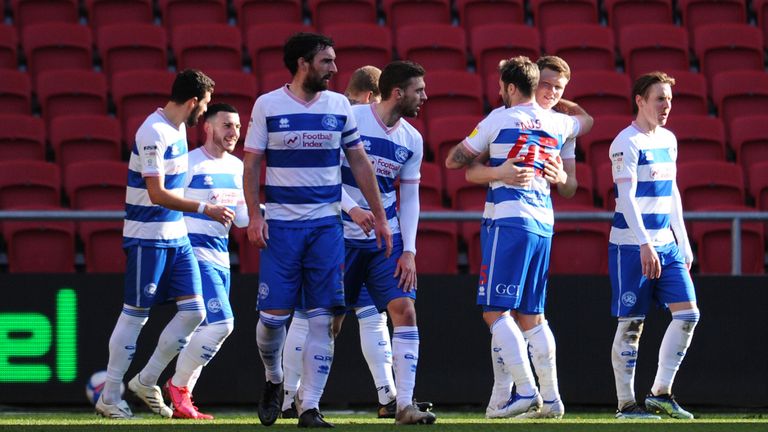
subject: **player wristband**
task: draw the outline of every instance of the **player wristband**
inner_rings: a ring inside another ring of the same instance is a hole
[[[199,204],[197,211],[197,213],[204,214],[204,212],[206,207],[206,203],[201,201]]]

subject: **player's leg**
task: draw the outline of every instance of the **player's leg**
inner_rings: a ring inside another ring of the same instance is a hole
[[[284,348],[283,349],[283,364],[284,374],[283,389],[282,418],[297,418],[298,414],[295,405],[294,400],[300,384],[303,365],[303,352],[308,330],[308,323],[306,311],[302,309],[295,309],[287,334]]]

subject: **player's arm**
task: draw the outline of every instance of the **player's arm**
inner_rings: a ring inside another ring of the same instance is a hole
[[[263,158],[263,153],[259,152],[245,152],[243,161],[244,165],[243,178],[243,191],[248,212],[249,221],[247,231],[247,235],[251,244],[260,248],[265,248],[268,237],[268,226],[260,210],[260,200],[259,195],[261,162]]]
[[[594,120],[584,109],[574,102],[561,98],[557,105],[553,109],[558,112],[571,116],[579,123],[579,129],[575,136],[581,136],[589,132],[593,126]]]
[[[191,213],[199,212],[225,225],[231,223],[234,218],[234,213],[227,207],[184,198],[172,193],[165,188],[164,183],[164,176],[162,174],[155,176],[148,176],[144,177],[145,182],[150,200],[153,204],[158,205],[173,210]]]
[[[490,159],[489,151],[484,151],[470,163],[465,173],[466,180],[472,183],[481,184],[487,184],[494,181],[500,181],[506,184],[515,186],[526,187],[529,185],[534,176],[534,170],[530,167],[519,167],[514,164],[523,161],[524,157],[517,157],[508,159],[501,165],[494,167],[489,166],[485,163]]]
[[[468,165],[478,157],[479,153],[475,151],[466,145],[465,141],[462,141],[451,149],[448,154],[445,163],[446,168],[451,169],[459,169]]]
[[[362,229],[366,236],[369,235],[370,231],[374,229],[375,220],[373,213],[368,210],[362,209],[354,199],[347,193],[346,189],[342,184],[342,193],[341,204],[342,210],[348,214],[355,224],[356,224]]]
[[[416,246],[416,238],[417,234],[420,209],[419,194],[419,185],[418,181],[406,181],[401,179],[400,190],[400,212],[399,217],[401,233],[403,240],[403,253],[398,260],[394,276],[399,278],[398,286],[406,292],[417,289],[417,271],[415,262]]]
[[[675,181],[672,188],[673,207],[670,216],[670,224],[676,239],[679,250],[683,253],[684,258],[687,268],[690,270],[693,260],[693,254],[684,221],[683,214],[683,210],[681,200],[681,196]]]
[[[562,159],[559,155],[547,159],[544,164],[543,177],[552,184],[557,186],[558,193],[565,198],[570,198],[574,196],[578,186],[576,175],[576,168],[575,159]]]

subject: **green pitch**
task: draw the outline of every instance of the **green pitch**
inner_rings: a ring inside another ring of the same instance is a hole
[[[659,421],[621,421],[613,419],[613,413],[607,411],[597,412],[584,411],[569,413],[561,420],[485,420],[478,408],[477,412],[448,412],[437,410],[438,420],[434,426],[417,426],[419,430],[473,432],[491,431],[580,432],[596,431],[609,432],[633,432],[637,431],[674,432],[692,431],[709,432],[768,431],[768,416],[764,420],[761,414],[707,413],[692,421],[663,420]],[[203,422],[161,419],[144,411],[136,411],[137,419],[130,421],[111,421],[99,418],[89,412],[77,411],[48,411],[38,410],[12,411],[8,408],[0,413],[0,430],[27,431],[158,431],[184,431],[188,430],[209,431],[253,431],[262,428],[254,411],[210,410],[217,420]],[[396,430],[393,421],[375,419],[372,412],[327,411],[325,418],[336,425],[336,430],[371,432]],[[297,430],[296,420],[280,420],[267,430]]]

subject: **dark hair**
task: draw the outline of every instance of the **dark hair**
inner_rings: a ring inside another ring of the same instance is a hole
[[[638,108],[635,100],[637,95],[640,95],[643,99],[647,99],[648,92],[651,86],[658,83],[671,85],[672,87],[675,83],[675,79],[663,72],[659,71],[655,71],[644,74],[637,78],[637,79],[633,85],[632,94],[634,109],[637,110]]]
[[[207,109],[204,115],[204,120],[207,121],[212,118],[216,116],[220,112],[239,114],[236,108],[231,105],[224,103],[215,103],[207,106]]]
[[[560,57],[551,55],[549,56],[542,56],[537,59],[536,63],[538,67],[539,71],[546,69],[552,70],[561,74],[568,80],[570,80],[571,76],[570,68],[567,62]]]
[[[409,84],[411,78],[423,77],[425,73],[424,67],[414,62],[405,60],[407,61],[394,61],[386,65],[379,78],[379,87],[382,96],[382,100],[388,100],[391,95],[392,90],[395,88],[405,89]]]
[[[298,62],[299,58],[304,58],[306,62],[311,62],[315,55],[321,50],[334,46],[334,41],[330,38],[321,34],[305,32],[301,32],[295,34],[288,39],[284,45],[284,55],[283,57],[284,63],[293,76],[298,71]]]
[[[172,87],[170,100],[175,103],[182,104],[193,98],[203,99],[206,93],[212,93],[215,85],[215,82],[201,71],[194,69],[185,69],[177,74]]]
[[[378,82],[381,72],[377,67],[368,65],[359,68],[352,73],[348,84],[345,93],[348,96],[362,92],[372,92],[374,96],[380,95],[380,90]]]
[[[522,95],[528,98],[532,97],[534,89],[537,87],[539,79],[539,69],[527,56],[518,56],[509,59],[500,66],[501,79],[505,87],[512,83]]]

